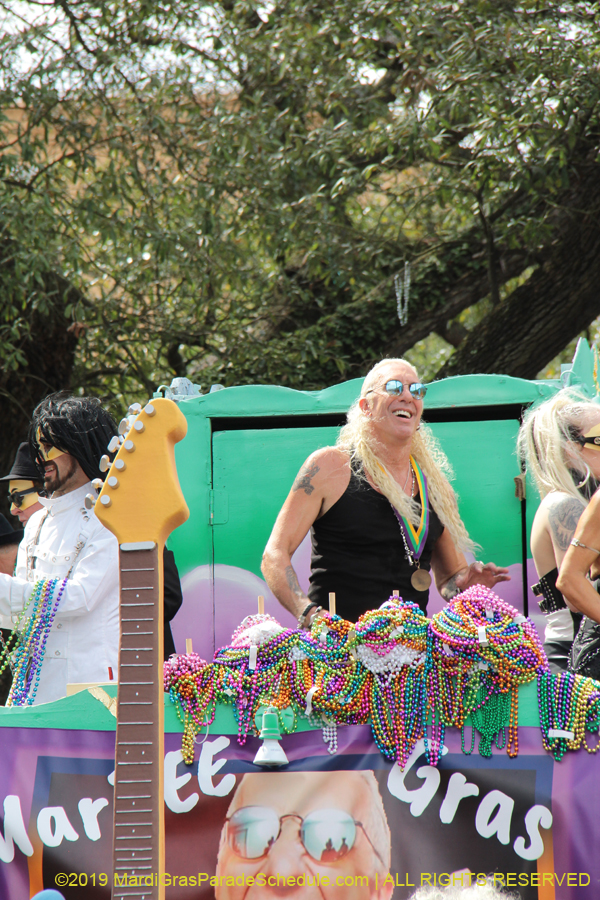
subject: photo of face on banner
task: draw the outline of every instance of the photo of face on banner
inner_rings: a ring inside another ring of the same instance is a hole
[[[390,870],[391,845],[390,832],[377,782],[372,771],[330,771],[324,772],[253,773],[244,775],[232,799],[221,834],[216,873],[218,879],[215,894],[216,900],[256,900],[260,898],[292,896],[298,900],[390,900],[393,888],[389,880],[383,885]]]

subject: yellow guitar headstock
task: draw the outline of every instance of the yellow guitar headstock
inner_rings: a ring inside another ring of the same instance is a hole
[[[147,404],[136,417],[112,464],[95,505],[95,513],[104,526],[116,536],[120,544],[153,540],[159,545],[163,544],[170,533],[188,518],[189,512],[180,488],[174,460],[174,445],[184,437],[187,431],[187,421],[175,402],[159,397]]]

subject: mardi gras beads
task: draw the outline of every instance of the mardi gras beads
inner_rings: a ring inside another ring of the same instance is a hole
[[[368,693],[370,685],[370,673],[356,663],[350,652],[349,641],[353,627],[351,623],[332,613],[323,612],[311,624],[311,632],[304,636],[301,646],[302,654],[306,661],[299,669],[305,694],[301,701],[306,703],[306,697],[310,696],[310,705],[314,713],[320,714],[327,720],[331,718],[341,724],[359,724],[367,721],[369,713]],[[300,689],[300,684],[296,681],[296,687]]]
[[[164,690],[169,693],[171,700],[175,705],[177,714],[184,727],[182,739],[182,753],[184,761],[189,765],[193,763],[195,738],[202,728],[211,724],[215,716],[214,679],[204,677],[208,664],[194,652],[184,655],[173,655],[164,662],[163,669]]]
[[[433,637],[428,649],[431,655],[428,667],[429,687],[446,723],[462,727],[469,708],[465,708],[464,698],[469,696],[467,685],[471,680],[476,684],[482,673],[487,674],[488,694],[474,706],[482,707],[493,693],[511,692],[514,707],[518,685],[534,679],[537,674],[548,670],[548,664],[533,623],[483,585],[474,585],[458,596],[443,610],[433,617],[430,628]],[[508,742],[512,754],[516,739],[515,708],[509,729],[512,739]]]
[[[13,630],[6,641],[2,636],[2,649],[0,652],[0,676],[10,665],[11,671],[14,671],[13,659],[16,655],[21,639],[21,635],[17,630]]]
[[[232,636],[231,647],[239,648],[243,647],[260,646],[285,631],[284,627],[271,615],[262,613],[247,616],[235,630]]]
[[[323,610],[318,615],[314,617],[311,623],[310,634],[313,640],[327,647],[327,649],[339,651],[344,657],[347,653],[347,644],[349,635],[353,628],[352,623],[333,613]]]
[[[27,673],[29,666],[30,650],[39,619],[43,599],[48,590],[49,582],[41,580],[36,583],[27,603],[15,624],[14,632],[18,632],[18,641],[13,649],[12,658],[7,652],[5,662],[11,661],[11,667],[13,671],[13,682],[5,705],[9,706],[23,704],[23,691],[26,697]]]
[[[322,727],[323,742],[326,744],[329,755],[336,755],[338,746],[337,729],[337,722],[326,722]]]
[[[19,617],[15,627],[21,631],[21,638],[14,652],[12,661],[13,673],[13,682],[5,706],[32,705],[39,687],[47,640],[68,580],[62,580],[55,597],[56,588],[59,584],[58,579],[44,579],[36,583],[28,604]]]
[[[428,620],[417,605],[409,602],[405,603],[397,598],[393,597],[378,609],[367,612],[360,617],[351,635],[350,649],[365,667],[375,673],[388,673],[401,670],[406,666],[415,668],[424,664],[427,644]]]
[[[393,597],[376,610],[368,611],[359,618],[350,641],[351,651],[362,665],[373,674],[369,706],[371,725],[375,742],[385,758],[398,762],[403,769],[416,742],[422,734],[422,707],[424,700],[424,669],[428,621],[418,606],[413,603],[405,603],[398,598]]]
[[[600,684],[578,676],[550,676],[533,624],[487,589],[477,585],[462,594],[429,623],[417,606],[392,597],[378,610],[366,612],[355,625],[329,613],[322,613],[312,624],[311,633],[285,629],[270,616],[249,616],[234,633],[231,645],[218,650],[211,664],[191,658],[188,663],[173,663],[164,680],[184,724],[186,762],[193,760],[194,736],[212,715],[217,701],[231,703],[238,723],[238,739],[241,744],[255,727],[255,715],[261,706],[273,706],[281,712],[287,709],[321,723],[329,752],[337,750],[337,725],[370,722],[375,742],[383,755],[404,765],[416,741],[423,736],[429,764],[438,764],[447,725],[461,726],[463,751],[468,754],[474,750],[476,730],[480,734],[479,753],[491,756],[492,744],[514,756],[518,753],[518,685],[537,677],[544,746],[559,760],[566,750],[582,746],[595,753],[599,746],[587,747],[585,733],[598,732],[600,721]],[[473,725],[470,750],[465,748],[464,720],[470,713]]]
[[[491,699],[497,694],[510,694],[507,751],[512,757],[518,753],[517,715],[518,711],[518,685],[535,678],[538,673],[547,671],[548,667],[534,624],[484,586],[475,585],[455,598],[444,610],[433,617],[430,628],[431,639],[428,648],[427,678],[429,695],[440,712],[443,722],[463,729],[466,715],[471,712],[475,726],[481,725],[486,736],[481,747],[487,755],[489,736],[500,721],[500,713],[506,714],[506,702]]]
[[[557,762],[561,760],[568,747],[568,741],[572,741],[576,735],[570,728],[570,706],[569,701],[573,686],[573,676],[569,677],[569,673],[564,673],[567,677],[563,679],[562,674],[557,676],[543,675],[538,681],[538,702],[540,714],[542,734],[542,741],[546,750],[552,754]]]
[[[538,700],[542,734],[542,741],[545,749],[553,755],[556,761],[560,761],[567,750],[575,750],[582,746],[589,752],[594,753],[598,751],[600,744],[590,748],[587,744],[585,737],[586,728],[591,732],[598,731],[598,718],[600,711],[600,684],[594,680],[569,672],[563,672],[557,675],[545,673],[538,679]]]
[[[234,713],[238,722],[238,742],[244,744],[250,730],[255,728],[254,720],[259,706],[273,706],[280,709],[289,706],[292,698],[289,657],[300,638],[300,631],[284,629],[269,616],[260,615],[249,617],[242,629],[236,632],[236,646],[223,647],[215,653],[212,669],[217,682],[216,693],[219,700],[234,703]],[[256,629],[259,625],[262,643],[256,643]]]
[[[433,703],[429,701],[422,706],[423,714],[423,737],[427,762],[432,765],[437,765],[441,756],[444,744],[445,730],[445,722]],[[430,732],[427,731],[430,726]]]
[[[487,695],[485,702],[481,699],[472,709],[471,716],[474,727],[480,735],[479,752],[482,757],[490,758],[492,754],[492,742],[500,750],[504,748],[507,739],[505,732],[502,740],[500,736],[509,724],[510,715],[511,695],[507,693],[489,693],[485,684],[480,687],[481,698]]]
[[[534,625],[509,604],[503,601],[489,589],[481,585],[474,585],[458,596],[443,610],[432,618],[431,629],[436,639],[448,646],[455,656],[465,658],[471,663],[481,661],[488,664],[500,690],[508,690],[514,682],[523,683],[533,680],[539,672],[548,671],[548,664]]]
[[[389,676],[381,675],[376,676],[371,696],[370,713],[371,726],[374,739],[380,751],[387,759],[398,762],[403,770],[416,741],[423,735],[423,705],[427,706],[424,691],[424,680],[421,674],[406,668],[402,671]]]
[[[231,643],[231,648],[248,649],[248,673],[254,673],[258,670],[258,676],[254,680],[263,681],[262,676],[266,668],[274,667],[271,701],[270,705],[283,709],[288,703],[289,689],[287,685],[286,673],[282,670],[281,664],[289,644],[295,642],[295,633],[285,629],[274,617],[263,613],[258,613],[245,618],[234,632]],[[259,648],[263,648],[261,652],[260,666],[258,662]],[[276,639],[281,637],[282,641],[278,643]]]

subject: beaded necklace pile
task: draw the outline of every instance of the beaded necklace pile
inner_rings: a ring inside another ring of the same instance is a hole
[[[548,672],[548,663],[533,623],[483,585],[474,585],[459,596],[432,619],[429,632],[427,671],[428,693],[432,695],[435,708],[439,711],[442,727],[450,725],[462,729],[463,749],[465,718],[471,713],[472,722],[482,736],[480,751],[485,756],[491,755],[491,743],[508,724],[508,739],[500,738],[510,757],[518,755],[518,739],[517,722],[519,685],[534,680],[538,674]],[[428,747],[430,761],[437,762],[438,741],[433,751]],[[510,694],[510,706],[506,700],[506,694]]]
[[[600,682],[568,672],[557,675],[543,674],[538,681],[538,696],[543,744],[545,749],[552,754],[557,762],[561,760],[567,750],[576,750],[583,746],[590,753],[596,753],[600,747],[600,741],[591,747],[587,744],[585,732],[598,733],[600,724]]]
[[[598,750],[586,744],[585,732],[597,733],[600,722],[600,683],[573,674],[551,675],[534,624],[484,586],[475,585],[453,600],[444,610],[428,621],[417,605],[393,596],[379,609],[366,612],[355,625],[325,611],[312,621],[310,633],[283,628],[272,616],[260,614],[247,617],[235,631],[230,645],[217,651],[211,664],[192,654],[171,657],[164,665],[164,684],[183,724],[182,753],[187,764],[193,763],[195,737],[213,722],[217,703],[231,703],[237,721],[239,744],[259,733],[261,709],[268,706],[278,709],[282,733],[293,731],[300,716],[321,727],[330,753],[337,750],[337,725],[370,723],[375,743],[385,758],[404,767],[417,741],[423,738],[429,763],[437,765],[443,748],[445,728],[451,726],[461,729],[463,753],[471,754],[479,734],[479,754],[491,757],[493,744],[513,757],[518,754],[518,686],[537,679],[543,746],[559,760],[567,749]],[[471,725],[470,741],[465,735]]]
[[[33,704],[39,685],[47,640],[67,583],[67,578],[63,580],[53,579],[44,579],[37,581],[26,605],[15,623],[14,632],[17,636],[17,641],[10,641],[0,654],[0,674],[10,665],[13,675],[13,681],[5,706],[29,706]]]
[[[369,695],[369,711],[374,740],[382,754],[391,761],[398,761],[403,769],[416,742],[422,735],[428,708],[424,678],[426,655],[428,621],[417,604],[392,600],[383,604],[380,609],[367,612],[357,622],[350,646],[360,664],[372,673]]]

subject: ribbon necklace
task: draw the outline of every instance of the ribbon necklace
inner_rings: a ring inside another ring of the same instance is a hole
[[[411,566],[415,566],[415,571],[411,575],[411,585],[418,591],[426,591],[430,587],[432,580],[430,573],[426,570],[420,568],[420,558],[423,552],[428,535],[430,518],[429,501],[426,477],[415,459],[410,455],[409,463],[414,475],[418,489],[421,506],[421,511],[419,524],[416,528],[410,521],[403,517],[393,504],[390,504],[398,522],[405,549],[406,557]]]

